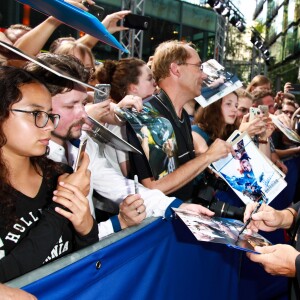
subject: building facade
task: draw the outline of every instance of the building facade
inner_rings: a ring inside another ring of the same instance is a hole
[[[254,15],[255,27],[260,33],[265,40],[267,46],[270,52],[271,59],[267,74],[272,80],[275,86],[276,90],[282,90],[283,86],[285,82],[299,83],[300,77],[300,30],[299,26],[300,22],[300,0],[258,0]]]

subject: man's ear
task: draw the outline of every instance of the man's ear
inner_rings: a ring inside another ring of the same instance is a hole
[[[178,64],[173,62],[174,63],[171,63],[170,67],[170,71],[171,75],[179,77],[180,75],[179,65]]]

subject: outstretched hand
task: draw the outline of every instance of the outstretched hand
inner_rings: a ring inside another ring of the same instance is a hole
[[[254,262],[260,263],[264,267],[265,271],[272,275],[278,275],[290,277],[295,277],[296,272],[295,261],[297,257],[300,253],[290,245],[277,244],[273,246],[255,247],[255,251],[256,251],[262,254],[247,253],[248,258]]]
[[[218,138],[210,145],[210,146],[206,152],[204,153],[208,158],[208,162],[211,163],[223,158],[227,157],[230,152],[234,157],[235,155],[232,145],[229,144],[229,143]]]
[[[123,26],[117,25],[117,23],[121,20],[127,15],[132,12],[129,10],[124,10],[122,11],[116,12],[108,15],[103,19],[102,23],[111,34],[112,34],[119,31],[127,30],[129,29]]]
[[[204,207],[204,206],[197,204],[184,203],[180,205],[179,208],[182,209],[198,213],[198,214],[202,214],[212,217],[215,213],[207,208]]]

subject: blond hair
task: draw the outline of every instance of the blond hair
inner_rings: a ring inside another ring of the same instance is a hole
[[[184,42],[176,40],[171,40],[162,43],[156,48],[151,66],[155,79],[157,83],[163,79],[169,77],[170,73],[170,67],[171,63],[175,62],[179,64],[184,64],[189,57],[191,56],[186,47],[187,46],[194,48],[196,47],[192,43]]]

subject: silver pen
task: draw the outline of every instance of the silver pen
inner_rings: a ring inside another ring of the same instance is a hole
[[[139,185],[138,176],[136,175],[134,175],[134,180],[135,194],[139,194]]]

